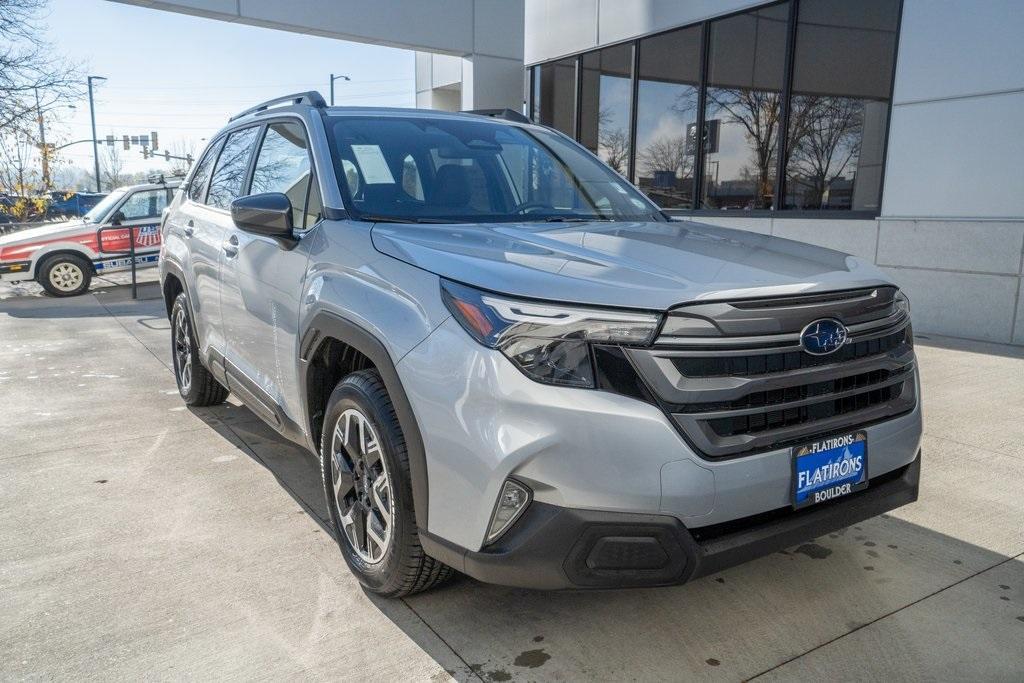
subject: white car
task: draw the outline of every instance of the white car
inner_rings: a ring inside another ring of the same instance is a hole
[[[136,267],[156,266],[161,243],[159,225],[163,211],[171,201],[180,180],[161,181],[119,188],[109,194],[80,220],[49,224],[20,231],[0,237],[0,278],[13,281],[35,280],[50,294],[56,296],[75,296],[88,290],[93,275],[129,269],[131,265],[129,229],[134,232]]]

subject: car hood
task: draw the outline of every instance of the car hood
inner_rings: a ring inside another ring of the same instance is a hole
[[[881,272],[865,260],[828,249],[776,237],[692,222],[603,222],[438,225],[420,224],[375,224],[371,232],[374,245],[381,252],[438,275],[470,285],[515,296],[587,304],[661,310],[690,301],[782,295],[856,288],[891,283]]]
[[[86,222],[80,220],[72,220],[43,224],[37,227],[19,230],[6,235],[0,236],[0,247],[21,244],[51,237],[58,237],[68,233],[79,233]]]

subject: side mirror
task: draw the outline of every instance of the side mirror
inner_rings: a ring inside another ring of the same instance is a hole
[[[118,210],[113,215],[111,219],[111,225],[118,226],[122,224],[126,219],[126,218],[122,211]]]
[[[264,193],[238,198],[231,203],[231,215],[235,226],[244,231],[273,238],[284,246],[294,244],[295,240],[293,232],[292,207],[289,198],[284,193]]]

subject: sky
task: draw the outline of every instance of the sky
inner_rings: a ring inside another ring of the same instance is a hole
[[[44,23],[55,51],[80,64],[87,75],[106,76],[107,81],[94,84],[97,137],[159,133],[160,148],[174,151],[176,144],[194,145],[197,153],[232,114],[261,101],[292,92],[317,89],[328,99],[330,73],[349,75],[351,82],[336,81],[336,104],[414,107],[414,53],[406,50],[341,41],[171,13],[101,0],[52,0]],[[87,96],[72,109],[63,108],[47,114],[48,141],[62,143],[91,137]],[[137,146],[121,153],[127,173],[167,166],[163,160],[144,160]],[[76,166],[92,169],[92,148],[88,143],[63,149],[61,159]]]

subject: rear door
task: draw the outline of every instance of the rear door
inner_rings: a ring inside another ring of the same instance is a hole
[[[229,364],[229,382],[235,391],[240,382],[273,412],[285,414],[264,415],[272,422],[280,423],[282,416],[294,421],[300,413],[299,389],[296,373],[297,333],[300,298],[309,257],[307,233],[319,223],[321,211],[320,190],[316,182],[305,128],[299,119],[272,121],[264,127],[253,167],[249,194],[276,192],[285,194],[291,202],[293,223],[298,241],[297,245],[282,245],[270,238],[245,232],[232,226],[228,238],[235,251],[225,251],[221,275],[223,315],[227,345],[225,354]]]
[[[206,321],[209,326],[210,352],[216,362],[225,355],[226,338],[222,312],[222,280],[225,256],[234,254],[236,248],[232,243],[233,226],[230,215],[230,203],[241,194],[247,178],[253,149],[259,129],[258,125],[233,131],[228,134],[218,156],[211,175],[204,204],[197,210],[195,226],[198,234],[202,230],[199,242],[204,255],[202,290],[210,308]],[[200,278],[198,267],[196,271],[197,283]]]
[[[180,207],[169,216],[167,227],[168,246],[177,249],[177,245],[184,244],[181,254],[182,265],[195,319],[194,324],[197,343],[204,358],[210,358],[210,349],[223,349],[220,315],[220,299],[218,277],[222,237],[219,227],[212,220],[212,213],[205,204],[210,177],[225,140],[222,136],[210,146],[198,164],[184,193]]]

